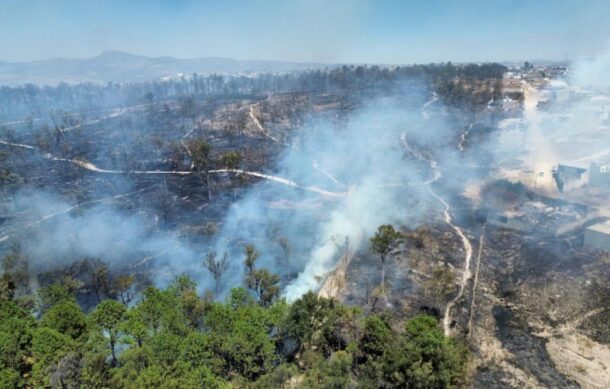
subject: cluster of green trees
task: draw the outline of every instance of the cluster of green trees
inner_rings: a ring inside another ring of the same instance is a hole
[[[400,387],[445,388],[457,386],[462,382],[467,355],[466,350],[452,339],[444,337],[435,317],[421,315],[402,322],[385,315],[366,314],[359,308],[346,306],[310,293],[292,303],[278,298],[277,281],[272,273],[255,267],[256,253],[251,251],[245,265],[250,265],[245,288],[234,288],[223,302],[197,295],[197,284],[186,275],[180,275],[165,290],[150,286],[131,304],[106,298],[87,312],[83,311],[72,293],[64,285],[52,284],[38,289],[35,307],[23,304],[24,300],[9,292],[0,295],[0,388],[39,387],[82,388],[221,388],[238,387],[261,388],[343,388],[347,387],[382,388]]]

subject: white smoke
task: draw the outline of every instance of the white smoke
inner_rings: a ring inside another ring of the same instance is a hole
[[[588,168],[591,162],[602,162],[610,160],[610,53],[605,53],[595,58],[576,62],[571,64],[565,77],[546,80],[543,86],[524,85],[525,98],[523,119],[505,120],[500,127],[505,139],[514,138],[507,147],[499,148],[496,154],[506,160],[519,159],[524,165],[512,169],[506,165],[500,171],[505,177],[545,191],[554,195],[558,194],[551,171],[559,164]],[[586,176],[577,182],[566,183],[565,191],[582,186]]]
[[[234,252],[233,266],[230,272],[234,281],[240,281],[242,274],[242,257],[236,249],[235,242],[253,243],[262,253],[261,264],[283,274],[297,274],[296,278],[288,277],[289,281],[283,293],[290,300],[297,298],[309,290],[317,289],[322,278],[333,269],[343,249],[346,237],[355,246],[367,247],[367,239],[381,223],[410,223],[426,211],[422,208],[413,206],[423,197],[422,184],[428,177],[429,172],[407,158],[400,142],[400,135],[405,132],[412,140],[424,145],[441,142],[447,130],[440,122],[427,121],[425,126],[419,105],[405,106],[391,99],[369,101],[368,106],[352,113],[345,125],[335,125],[330,118],[313,121],[303,131],[299,148],[287,148],[279,164],[279,174],[304,185],[315,185],[347,194],[342,198],[331,199],[289,189],[279,188],[271,183],[261,183],[251,190],[248,196],[232,206],[215,247],[216,251]],[[293,248],[292,260],[288,264],[277,259],[277,236],[269,233],[268,225],[275,225],[280,235],[288,237]],[[318,203],[314,211],[301,208],[277,210],[270,205],[282,198],[290,199],[290,204]]]
[[[570,76],[570,80],[573,85],[583,88],[593,90],[607,90],[610,86],[610,51],[607,51],[593,58],[575,62],[572,66],[573,70]]]
[[[125,270],[132,266],[136,268],[154,257],[155,281],[162,286],[167,285],[175,275],[188,269],[190,274],[195,274],[207,281],[206,276],[201,270],[199,254],[171,233],[158,230],[154,221],[144,215],[130,214],[121,210],[109,203],[103,203],[90,207],[80,207],[69,204],[58,196],[41,192],[18,193],[14,202],[6,205],[10,214],[28,214],[29,221],[21,226],[19,231],[14,233],[12,238],[19,241],[24,254],[29,258],[32,268],[36,273],[55,269],[59,265],[65,265],[79,259],[102,259],[113,268]]]

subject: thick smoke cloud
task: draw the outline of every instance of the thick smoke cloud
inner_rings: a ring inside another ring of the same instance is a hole
[[[17,237],[24,254],[28,257],[35,272],[44,272],[80,259],[102,259],[115,269],[127,270],[129,266],[139,265],[153,259],[156,267],[155,279],[158,284],[165,285],[177,274],[189,268],[201,277],[205,277],[197,266],[200,262],[199,254],[171,234],[162,232],[155,228],[154,222],[141,215],[131,215],[108,203],[103,203],[89,207],[75,207],[59,197],[51,194],[39,192],[33,193],[18,193],[14,202],[8,205],[8,212],[12,214],[27,213],[31,220]]]

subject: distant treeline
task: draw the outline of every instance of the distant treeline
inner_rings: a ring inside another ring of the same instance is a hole
[[[0,116],[2,120],[24,119],[29,116],[35,117],[47,117],[51,111],[65,110],[73,112],[78,111],[86,112],[126,105],[145,104],[188,96],[202,98],[220,96],[228,97],[235,96],[261,95],[272,93],[343,91],[366,88],[382,90],[395,88],[409,82],[419,82],[440,93],[441,97],[448,93],[455,94],[455,88],[450,86],[460,81],[469,85],[477,85],[501,79],[507,68],[497,63],[459,65],[447,64],[436,64],[391,67],[369,66],[345,66],[333,68],[278,74],[265,73],[254,76],[224,76],[215,74],[207,76],[194,74],[188,77],[159,81],[120,84],[110,83],[103,85],[89,83],[85,84],[70,85],[63,83],[56,86],[39,86],[28,84],[18,87],[0,87]]]

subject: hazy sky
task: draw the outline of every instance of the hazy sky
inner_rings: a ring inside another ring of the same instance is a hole
[[[192,1],[184,0],[0,0],[0,59],[12,61],[43,59],[54,57],[92,57],[105,50],[120,50],[143,55],[185,57],[222,56],[243,59],[279,59],[299,61],[337,62],[404,63],[448,61],[469,61],[583,58],[608,50],[610,43],[610,0],[423,0],[419,1],[363,0]]]

